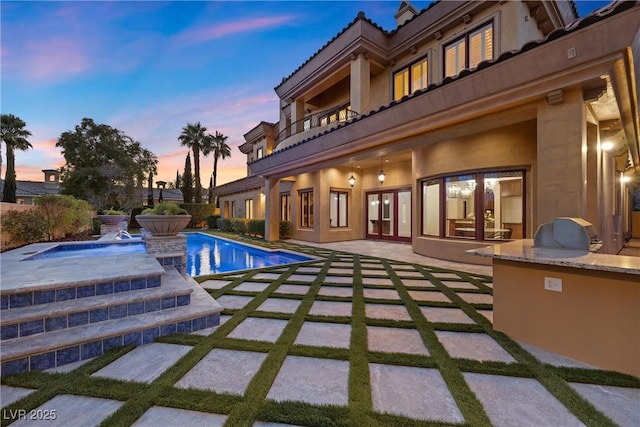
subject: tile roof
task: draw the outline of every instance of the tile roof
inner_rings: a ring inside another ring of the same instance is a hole
[[[407,101],[431,91],[436,90],[462,78],[518,55],[591,25],[607,18],[623,12],[634,7],[640,7],[640,0],[631,1],[617,0],[604,7],[595,11],[583,18],[578,19],[565,27],[554,30],[542,39],[527,42],[521,49],[504,52],[495,59],[483,61],[474,69],[466,69],[460,72],[457,76],[447,77],[440,82],[429,84],[427,88],[417,91],[410,95],[406,95],[398,101],[393,101],[386,105],[381,106],[376,110],[372,110],[368,113],[362,114],[350,120],[340,124],[335,127],[281,149],[273,151],[272,153],[260,159],[247,164],[251,164],[273,156],[279,153],[318,138],[359,121],[367,118],[396,105]]]

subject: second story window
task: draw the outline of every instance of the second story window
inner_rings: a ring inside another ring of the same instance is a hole
[[[397,101],[401,99],[402,97],[413,93],[418,90],[426,88],[428,83],[428,68],[427,59],[426,57],[394,73],[393,80],[393,99]]]
[[[476,67],[481,61],[493,59],[493,24],[492,22],[466,34],[460,38],[450,43],[444,47],[444,77],[454,76],[460,73],[463,69]]]
[[[264,155],[264,149],[265,148],[261,147],[257,149],[257,153],[256,157],[257,159],[261,159]]]

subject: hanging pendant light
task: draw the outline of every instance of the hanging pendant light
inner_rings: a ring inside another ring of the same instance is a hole
[[[351,165],[351,175],[348,179],[349,185],[350,183],[351,188],[353,188],[356,182],[356,178],[354,177],[353,170],[353,162]]]
[[[380,171],[378,175],[378,179],[381,185],[385,180],[385,174],[383,170],[382,155],[380,158],[380,165],[381,163]]]

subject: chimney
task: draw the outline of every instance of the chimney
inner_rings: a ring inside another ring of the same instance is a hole
[[[394,16],[396,20],[397,26],[399,26],[405,23],[411,19],[419,13],[412,4],[406,0],[401,1],[397,12]]]
[[[44,188],[51,189],[56,189],[59,187],[60,171],[56,169],[47,169],[42,171],[44,174]]]

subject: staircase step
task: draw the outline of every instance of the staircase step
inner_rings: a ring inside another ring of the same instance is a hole
[[[2,376],[33,370],[42,370],[98,356],[115,347],[132,344],[140,345],[149,343],[158,337],[178,333],[187,333],[218,325],[220,313],[223,309],[214,299],[191,278],[186,278],[183,285],[191,290],[191,301],[189,305],[96,323],[29,336],[23,338],[4,341],[1,348],[1,356],[2,362],[0,371]]]
[[[96,257],[73,258],[61,260],[53,259],[26,261],[30,252],[25,252],[20,259],[20,253],[2,257],[3,268],[2,289],[0,289],[0,309],[4,311],[30,306],[88,298],[93,296],[141,290],[161,286],[161,276],[166,272],[153,256],[145,253]],[[3,267],[10,264],[8,268]]]
[[[174,268],[162,277],[162,286],[137,291],[104,295],[13,309],[4,311],[2,318],[2,325],[0,329],[0,340],[5,340],[21,338],[39,333],[47,333],[57,330],[80,326],[86,324],[137,315],[147,312],[162,310],[189,304],[191,289],[185,286],[184,280]]]

